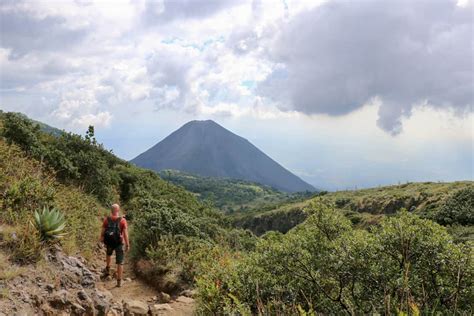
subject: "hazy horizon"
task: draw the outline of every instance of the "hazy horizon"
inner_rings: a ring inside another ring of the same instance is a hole
[[[124,1],[93,1],[50,2],[6,1],[0,4],[0,110],[23,112],[32,118],[62,129],[83,134],[89,125],[95,125],[98,140],[122,158],[130,160],[158,142],[190,120],[211,119],[236,134],[247,139],[273,159],[315,187],[332,190],[371,187],[409,181],[441,181],[474,180],[474,138],[472,40],[473,36],[472,1],[431,0],[427,1],[385,1],[367,0],[355,3],[341,0],[315,1],[228,0],[222,1]]]

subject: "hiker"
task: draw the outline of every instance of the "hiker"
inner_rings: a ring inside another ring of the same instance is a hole
[[[117,269],[117,287],[121,287],[122,276],[123,274],[124,252],[128,252],[130,247],[128,235],[127,222],[125,218],[119,215],[120,207],[117,203],[111,206],[111,215],[104,219],[101,232],[100,241],[104,242],[107,248],[106,255],[106,267],[104,273],[104,278],[110,275],[111,256],[115,250]]]

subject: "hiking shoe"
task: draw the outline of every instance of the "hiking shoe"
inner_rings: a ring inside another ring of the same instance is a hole
[[[121,279],[117,279],[117,287],[121,287],[122,285],[122,280]]]

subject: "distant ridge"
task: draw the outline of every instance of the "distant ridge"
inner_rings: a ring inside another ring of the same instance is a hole
[[[157,144],[130,161],[138,166],[154,170],[158,172],[167,169],[173,169],[193,173],[204,176],[223,177],[246,180],[268,185],[279,190],[287,192],[314,191],[314,187],[305,182],[273,160],[247,140],[227,130],[212,120],[190,121]]]

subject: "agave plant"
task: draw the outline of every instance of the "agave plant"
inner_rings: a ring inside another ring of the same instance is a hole
[[[45,241],[53,239],[58,239],[66,235],[62,231],[64,230],[66,222],[64,218],[63,214],[54,208],[50,209],[48,207],[44,207],[41,212],[35,211],[34,215],[35,223],[35,227],[39,230],[41,240]]]

